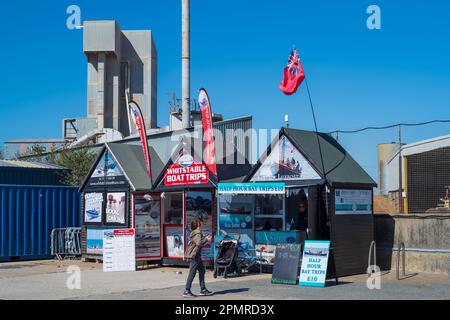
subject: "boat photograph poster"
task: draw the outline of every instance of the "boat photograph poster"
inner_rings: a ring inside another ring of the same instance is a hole
[[[170,258],[184,258],[184,243],[183,230],[182,226],[165,226],[165,232],[166,244],[167,256]]]
[[[282,136],[275,144],[267,158],[263,162],[251,181],[292,180],[318,180],[322,178],[319,175],[300,152],[293,145],[286,136]]]
[[[153,257],[161,257],[160,238],[160,209],[161,205],[159,200],[154,200],[148,201],[142,197],[140,197],[135,199],[136,222],[136,258]]]
[[[103,207],[103,193],[88,193],[86,194],[85,195],[85,200],[84,221],[87,223],[101,223],[102,221]]]
[[[186,211],[185,232],[186,246],[189,239],[190,233],[191,231],[189,226],[194,219],[198,219],[202,222],[201,231],[204,236],[213,235],[213,217],[212,212],[213,196],[210,191],[188,191],[186,194],[186,205],[185,203]],[[205,261],[210,260],[214,258],[212,245],[209,243],[203,247],[202,254],[202,259]]]

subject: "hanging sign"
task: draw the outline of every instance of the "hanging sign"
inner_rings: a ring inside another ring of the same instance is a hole
[[[180,157],[177,163],[168,167],[165,174],[164,183],[167,186],[194,185],[203,184],[207,184],[209,181],[209,171],[207,167],[202,163],[195,163],[193,158],[189,155],[185,155]]]
[[[218,183],[218,194],[280,194],[285,195],[285,183],[272,183]]]
[[[304,286],[325,287],[325,284],[327,272],[328,261],[330,245],[330,241],[318,241],[306,240],[305,243],[301,268],[299,285]]]

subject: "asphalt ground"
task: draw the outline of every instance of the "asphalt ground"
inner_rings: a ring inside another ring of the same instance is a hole
[[[180,268],[155,268],[134,272],[103,273],[101,264],[72,261],[44,261],[0,263],[0,299],[51,300],[70,299],[93,300],[130,300],[185,300],[182,296],[188,269]],[[433,300],[450,299],[450,278],[444,274],[413,274],[407,272],[406,277],[401,280],[396,280],[395,273],[383,273],[381,277],[381,288],[370,290],[367,286],[367,275],[362,275],[340,278],[338,284],[330,280],[325,288],[317,288],[272,284],[270,274],[258,274],[226,279],[220,278],[214,279],[211,272],[207,272],[207,288],[216,293],[211,297],[197,297],[191,299],[230,300],[276,300],[285,299],[305,300],[318,299],[333,300],[337,299],[352,300],[397,300],[422,299]],[[199,292],[198,278],[193,285],[194,294]],[[74,271],[80,270],[78,281],[74,281]]]

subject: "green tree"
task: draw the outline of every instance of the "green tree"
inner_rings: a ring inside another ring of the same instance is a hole
[[[95,153],[90,152],[88,148],[81,148],[83,149],[72,150],[70,149],[61,151],[60,153],[56,154],[54,152],[50,153],[47,157],[47,161],[54,164],[70,169],[71,171],[63,177],[63,182],[68,185],[77,186],[81,186],[81,185],[93,164],[97,156]]]

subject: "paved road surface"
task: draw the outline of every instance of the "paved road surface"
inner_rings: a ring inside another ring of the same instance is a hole
[[[132,273],[103,273],[101,264],[64,261],[37,261],[33,262],[0,263],[0,299],[148,299],[180,299],[188,269],[168,268],[149,269]],[[213,297],[208,297],[204,299],[343,299],[450,299],[450,280],[447,275],[421,274],[399,281],[395,280],[395,274],[389,273],[382,276],[381,290],[368,290],[366,284],[367,277],[363,275],[343,278],[338,286],[332,280],[327,288],[309,288],[296,286],[276,285],[271,284],[269,275],[254,275],[231,279],[213,279],[212,272],[207,272],[207,279],[208,288],[216,293]],[[70,265],[75,265],[81,269],[81,290],[70,290],[66,287],[69,275],[65,272]],[[193,291],[198,293],[198,281],[194,281]],[[182,274],[175,273],[182,270]]]

